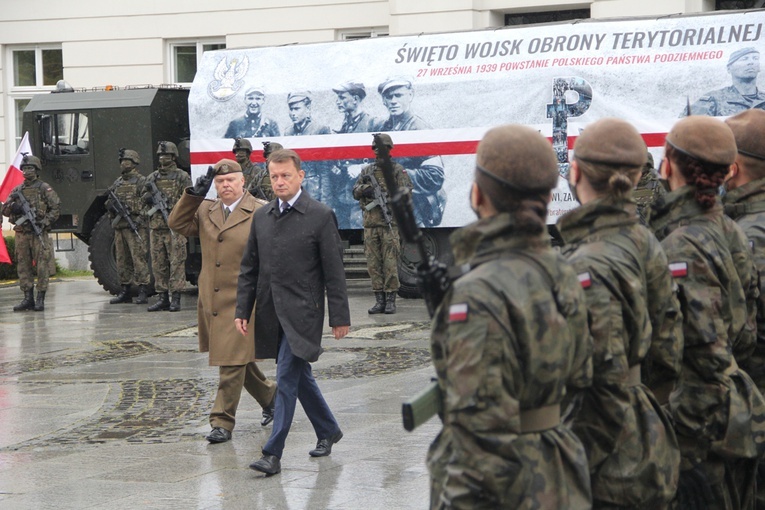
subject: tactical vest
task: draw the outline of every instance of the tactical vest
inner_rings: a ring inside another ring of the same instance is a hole
[[[141,178],[137,176],[135,176],[127,180],[120,179],[115,190],[115,194],[119,199],[130,211],[131,215],[138,214],[141,208],[140,200],[138,196],[139,189],[138,189]]]

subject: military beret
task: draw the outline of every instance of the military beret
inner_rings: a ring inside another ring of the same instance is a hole
[[[356,95],[363,99],[365,98],[366,94],[365,88],[363,83],[349,81],[341,84],[337,86],[332,88],[333,92],[340,93],[346,92],[352,95]]]
[[[245,94],[245,97],[256,94],[258,95],[265,96],[265,90],[262,86],[256,85],[257,86],[252,86],[248,88]]]
[[[404,86],[408,88],[412,88],[412,84],[410,79],[403,77],[390,77],[378,86],[378,90],[379,94],[384,95],[386,91],[390,89],[399,87]]]
[[[755,109],[749,109],[741,112],[727,119],[725,122],[733,132],[737,147],[738,153],[761,160],[765,160],[765,110]]]
[[[706,116],[688,116],[676,122],[666,137],[666,142],[677,150],[702,161],[712,164],[729,165],[734,162],[737,150],[733,132],[724,122],[715,118]]]
[[[731,54],[727,65],[729,66],[735,62],[742,57],[751,53],[759,53],[759,51],[753,47],[748,47],[736,51]]]
[[[287,102],[290,104],[297,102],[304,101],[310,103],[312,99],[312,95],[310,91],[295,91],[297,92],[292,92],[288,94]]]
[[[574,146],[574,157],[588,162],[615,165],[641,167],[645,165],[647,158],[647,147],[640,134],[630,123],[617,118],[602,118],[588,125],[576,140]]]
[[[242,168],[236,161],[229,159],[222,159],[214,165],[214,175],[224,175],[237,172],[242,172]]]

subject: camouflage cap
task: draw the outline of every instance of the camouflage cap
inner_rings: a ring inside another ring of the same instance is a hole
[[[379,133],[378,135],[382,142],[388,147],[392,149],[394,145],[391,138],[389,134],[383,133]]]
[[[715,118],[706,116],[688,116],[676,122],[666,137],[666,142],[672,147],[692,157],[711,164],[724,165],[729,165],[733,163],[737,152],[735,139],[732,130],[723,122]]]
[[[741,112],[727,119],[725,122],[733,132],[737,147],[738,153],[757,159],[765,160],[765,110],[755,109],[749,109]]]
[[[234,142],[233,149],[232,147],[232,152],[243,149],[252,152],[252,146],[249,140],[245,139],[246,138],[237,137]]]
[[[749,54],[754,53],[759,53],[759,51],[753,47],[748,47],[736,51],[731,54],[727,65],[729,66],[741,58]]]
[[[242,172],[242,168],[236,161],[229,159],[224,158],[217,162],[214,166],[214,175],[224,175],[237,172]]]
[[[647,157],[647,147],[640,134],[631,124],[623,120],[614,118],[602,118],[588,125],[576,140],[574,146],[574,157],[588,162],[612,165],[641,167],[645,164]]]
[[[380,95],[384,95],[390,89],[404,86],[411,89],[412,85],[411,80],[405,77],[399,77],[391,77],[381,83],[378,87],[378,91]]]
[[[292,92],[288,94],[287,103],[292,104],[297,102],[304,101],[307,103],[310,103],[312,99],[312,95],[310,91],[295,91],[297,92]]]
[[[357,82],[347,81],[331,89],[336,93],[341,93],[346,92],[352,95],[357,95],[360,99],[364,99],[366,96],[366,91],[363,83]]]

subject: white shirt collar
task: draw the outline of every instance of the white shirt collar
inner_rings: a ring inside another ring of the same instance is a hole
[[[221,205],[224,211],[226,207],[228,207],[229,211],[233,212],[233,211],[238,205],[241,201],[244,196],[243,194],[240,198],[230,205],[226,206],[221,200]]]
[[[292,197],[289,201],[287,201],[291,208],[292,207],[293,207],[295,203],[301,194],[302,192],[302,186],[295,195],[296,196]],[[278,204],[281,211],[283,201],[280,199],[278,199]]]

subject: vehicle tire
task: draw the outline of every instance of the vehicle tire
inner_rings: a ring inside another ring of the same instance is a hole
[[[401,257],[399,264],[399,273],[400,287],[398,295],[404,298],[418,298],[422,297],[417,284],[417,267],[421,261],[420,253],[416,245],[407,243],[402,243]],[[424,240],[427,253],[434,256],[438,261],[449,266],[452,262],[452,253],[448,237],[452,230],[450,229],[436,229],[432,230],[422,230]]]
[[[120,293],[121,287],[117,268],[114,245],[114,233],[109,216],[105,213],[97,221],[91,233],[89,248],[89,261],[95,277],[100,285],[107,291],[114,295]],[[150,283],[148,289],[149,296],[154,294],[154,276],[150,274]],[[135,296],[139,290],[137,286],[133,286],[131,293]],[[151,263],[149,254],[147,254],[147,260],[149,264],[149,270],[151,273]]]

